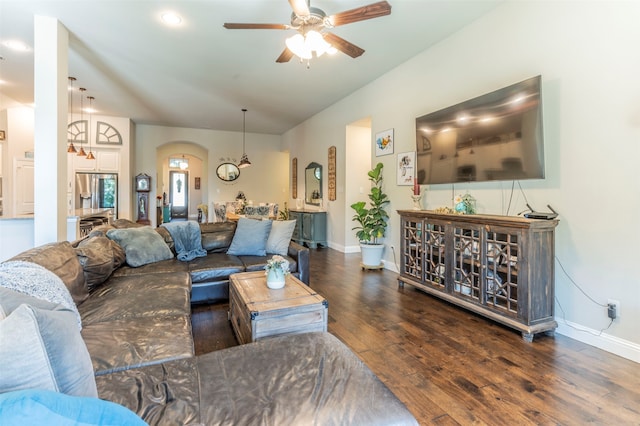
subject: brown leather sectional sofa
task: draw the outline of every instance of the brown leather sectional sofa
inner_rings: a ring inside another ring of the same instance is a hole
[[[233,273],[261,269],[269,256],[229,256],[224,252],[233,237],[234,223],[201,225],[202,242],[209,254],[190,262],[181,262],[175,259],[161,261],[135,268],[124,265],[123,251],[103,235],[106,229],[98,230],[79,243],[58,242],[31,249],[11,259],[37,263],[58,275],[70,291],[82,318],[82,337],[91,356],[99,397],[128,407],[149,424],[192,425],[368,424],[417,424],[410,412],[376,376],[340,341],[328,333],[315,333],[276,337],[195,357],[190,323],[191,303],[228,298],[228,276]],[[289,253],[292,270],[305,283],[309,283],[309,250],[292,242]],[[171,236],[161,229],[157,229],[171,248]],[[133,226],[121,222],[118,226]]]

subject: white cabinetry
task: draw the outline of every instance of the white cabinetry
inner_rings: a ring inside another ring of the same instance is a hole
[[[96,158],[92,160],[89,160],[81,156],[73,156],[73,170],[83,172],[113,172],[117,173],[119,170],[119,164],[120,154],[118,151],[108,150],[96,150],[93,151]]]

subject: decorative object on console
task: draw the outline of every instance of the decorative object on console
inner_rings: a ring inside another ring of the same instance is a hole
[[[329,201],[336,201],[336,146],[331,146],[328,150],[328,197]]]
[[[455,211],[461,214],[476,214],[476,202],[475,198],[468,193],[464,195],[458,195],[454,200],[454,205]]]
[[[413,209],[416,210],[421,210],[422,208],[421,202],[422,198],[422,195],[411,195],[411,196],[413,203]]]
[[[285,283],[285,275],[290,274],[289,263],[284,257],[278,255],[274,255],[271,259],[267,261],[267,265],[265,265],[267,287],[271,289],[279,289],[284,287]]]
[[[397,185],[402,186],[407,186],[416,184],[415,169],[415,160],[416,156],[415,151],[400,153],[397,156]]]
[[[240,162],[237,166],[239,168],[245,168],[251,166],[251,164],[246,153],[245,145],[246,133],[246,114],[247,110],[248,109],[244,108],[242,109],[243,115],[243,153]]]
[[[380,268],[384,245],[378,243],[378,239],[385,236],[388,218],[388,214],[384,209],[385,205],[390,202],[387,196],[382,189],[383,174],[382,176],[383,163],[378,163],[375,168],[368,172],[369,179],[373,184],[369,195],[370,203],[370,208],[366,208],[366,201],[358,201],[350,206],[356,212],[352,219],[360,225],[351,229],[357,230],[356,235],[359,240],[362,254],[362,267],[373,268]]]
[[[393,128],[380,132],[375,135],[375,148],[376,156],[382,156],[386,155],[393,154],[394,150],[394,129]]]

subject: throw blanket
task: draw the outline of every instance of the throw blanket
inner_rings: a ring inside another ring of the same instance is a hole
[[[203,257],[207,255],[207,251],[202,248],[200,227],[198,223],[194,221],[187,221],[183,222],[173,222],[165,223],[161,225],[167,229],[171,235],[174,241],[178,260],[183,261],[190,261],[198,257]]]
[[[61,279],[57,275],[38,264],[22,261],[7,261],[0,264],[0,287],[2,287],[55,304],[57,304],[75,313],[79,329],[82,329],[81,318],[79,312],[67,288]]]

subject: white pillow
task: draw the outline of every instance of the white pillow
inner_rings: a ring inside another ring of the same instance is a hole
[[[276,254],[287,257],[289,244],[296,225],[296,220],[289,220],[287,221],[273,221],[271,229],[266,246],[266,252],[272,254]]]

